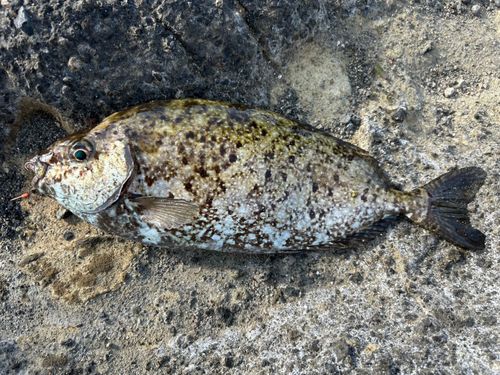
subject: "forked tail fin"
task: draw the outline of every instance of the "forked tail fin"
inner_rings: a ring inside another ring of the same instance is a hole
[[[485,245],[485,235],[478,230],[471,227],[470,220],[467,208],[468,203],[472,201],[486,179],[487,174],[483,169],[476,167],[469,167],[449,172],[441,176],[422,187],[429,195],[429,206],[426,219],[418,224],[426,228],[435,232],[442,237],[453,243],[464,248],[474,250],[484,249]]]

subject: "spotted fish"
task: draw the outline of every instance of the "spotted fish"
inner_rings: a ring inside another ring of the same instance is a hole
[[[106,231],[149,245],[203,249],[232,252],[267,253],[336,248],[340,246],[352,246],[372,238],[400,214],[467,250],[484,248],[485,235],[471,227],[467,207],[485,180],[487,174],[480,168],[470,167],[449,172],[424,186],[408,193],[392,189],[382,176],[375,160],[360,148],[334,137],[328,133],[288,119],[274,113],[229,103],[204,100],[171,100],[148,103],[113,114],[91,129],[68,136],[30,158],[24,166],[34,172],[34,187],[89,223]]]

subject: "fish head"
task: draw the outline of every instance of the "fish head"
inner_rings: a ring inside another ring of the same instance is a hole
[[[30,157],[25,164],[25,168],[34,172],[33,187],[43,195],[53,198],[64,207],[76,214],[81,213],[89,214],[96,213],[105,209],[118,200],[123,189],[127,182],[133,178],[135,167],[127,136],[122,127],[113,126],[99,127],[71,135],[55,143],[49,148]]]

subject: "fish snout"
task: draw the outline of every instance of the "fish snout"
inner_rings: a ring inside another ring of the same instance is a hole
[[[42,179],[43,179],[49,166],[49,164],[40,160],[38,156],[34,157],[24,164],[25,169],[33,171],[35,175],[33,181],[33,185],[35,185]]]

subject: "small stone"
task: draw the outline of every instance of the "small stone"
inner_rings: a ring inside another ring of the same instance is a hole
[[[64,239],[67,241],[72,241],[75,237],[75,236],[72,232],[68,231],[65,231],[63,235]]]
[[[495,0],[495,5],[500,8],[500,0]]]
[[[234,367],[234,362],[233,358],[229,356],[225,356],[222,361],[225,367],[230,368]]]
[[[420,49],[420,54],[423,55],[431,51],[432,51],[433,47],[433,43],[430,41],[429,41],[423,45]]]
[[[234,280],[241,278],[244,274],[244,272],[242,270],[238,269],[232,269],[228,271],[229,277]]]
[[[79,57],[73,56],[69,58],[68,65],[68,66],[71,72],[74,73],[80,71],[83,67],[84,63],[83,62]]]
[[[465,81],[464,79],[458,79],[456,84],[455,87],[455,88],[460,89],[464,87]]]
[[[139,306],[136,306],[132,307],[132,312],[134,315],[138,315],[139,314],[141,310]]]
[[[29,35],[33,35],[33,29],[31,25],[31,22],[30,17],[27,11],[23,5],[19,9],[18,14],[14,21],[14,26]]]
[[[60,342],[60,345],[67,347],[71,347],[75,346],[75,342],[71,339],[66,339],[68,340],[64,340]]]
[[[351,116],[349,114],[345,114],[339,117],[341,118],[339,120],[342,125],[347,125],[351,120]]]
[[[455,95],[456,91],[455,88],[451,87],[450,87],[446,89],[445,88],[444,95],[445,97],[449,98]]]
[[[60,207],[56,214],[56,218],[57,220],[61,220],[69,218],[72,214],[72,212],[63,207]]]
[[[395,121],[398,122],[402,122],[405,120],[407,113],[405,109],[403,108],[398,108],[398,109],[390,113],[391,118]]]
[[[473,5],[471,9],[474,15],[479,15],[481,10],[481,6],[477,4]]]
[[[335,355],[338,362],[340,362],[344,360],[349,354],[349,346],[346,342],[345,340],[341,340],[333,345],[332,350]]]

